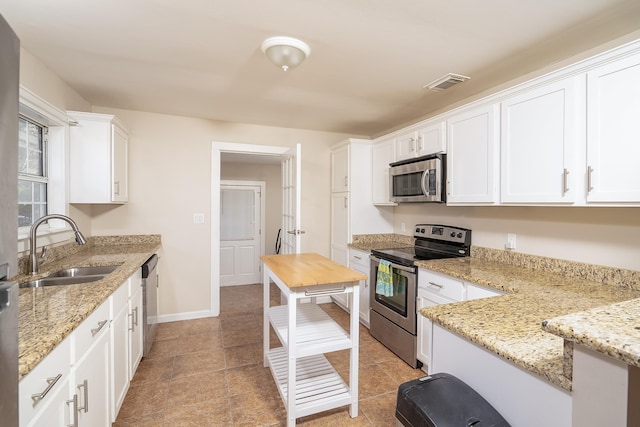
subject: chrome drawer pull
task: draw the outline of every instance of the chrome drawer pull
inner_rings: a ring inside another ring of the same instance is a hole
[[[443,289],[443,285],[432,282],[427,282],[431,285],[441,289],[442,287]]]
[[[30,397],[34,400],[33,406],[34,406],[40,401],[45,398],[48,393],[62,376],[62,374],[59,374],[55,377],[51,377],[46,379],[46,380],[48,384],[44,391],[40,393],[34,394]]]
[[[98,322],[98,327],[90,330],[93,337],[94,336],[104,327],[104,325],[108,323],[108,320],[103,320],[105,321]]]
[[[73,399],[65,401],[68,407],[70,403],[74,405],[74,410],[70,410],[70,416],[73,419],[72,424],[67,425],[67,427],[78,427],[78,417],[76,409],[78,405],[78,398],[77,394],[74,394]]]
[[[88,411],[88,381],[86,378],[81,385],[80,383],[77,387],[78,389],[83,388],[84,400],[84,405],[85,406],[81,407],[76,406],[78,412],[82,411],[83,410],[86,414]]]
[[[312,291],[305,291],[305,296],[314,296],[331,294],[338,293],[344,293],[345,291],[345,287],[343,286],[340,288],[328,289],[324,290]]]

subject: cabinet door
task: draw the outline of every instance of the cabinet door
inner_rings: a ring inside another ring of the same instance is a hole
[[[428,300],[419,294],[417,298],[416,306],[417,314],[417,359],[423,363],[423,369],[428,372],[431,363],[432,341],[432,321],[424,316],[420,314],[420,310],[425,307],[437,305],[435,303]]]
[[[67,377],[58,384],[59,386],[56,390],[51,392],[47,397],[48,403],[39,410],[28,425],[30,427],[41,427],[64,426],[73,425],[77,413],[73,403],[73,398],[69,396],[69,377]],[[23,426],[26,425],[22,423],[19,425]]]
[[[109,390],[109,338],[108,327],[106,330],[99,332],[101,335],[94,344],[74,366],[74,384],[72,392],[78,396],[78,405],[77,409],[78,426],[96,427],[101,426],[107,427],[111,425]]]
[[[332,150],[331,155],[331,171],[332,183],[331,192],[343,192],[349,190],[349,146],[345,144],[345,146]]]
[[[394,149],[394,139],[391,138],[384,141],[377,143],[373,146],[372,161],[372,194],[373,204],[378,205],[397,205],[390,201],[389,163],[395,162]]]
[[[416,131],[411,131],[406,133],[398,136],[395,141],[396,159],[395,161],[399,161],[411,158],[416,157],[417,139]]]
[[[129,302],[129,317],[128,321],[129,325],[129,347],[130,351],[129,356],[129,368],[130,380],[132,379],[142,357],[143,350],[143,346],[142,301],[142,289],[139,283],[132,290],[133,294]]]
[[[472,109],[454,116],[447,121],[447,204],[471,205],[478,204],[492,204],[497,202],[497,154],[497,150],[499,138],[497,133],[498,105],[491,104]]]
[[[359,317],[361,322],[367,327],[369,327],[370,285],[370,277],[369,254],[358,250],[351,249],[350,252],[349,263],[349,267],[367,276],[366,280],[361,281],[360,285],[359,300]]]
[[[587,74],[588,87],[587,120],[587,152],[588,184],[587,202],[623,203],[640,202],[640,169],[638,161],[640,157],[640,145],[638,138],[640,129],[640,53],[597,68]]]
[[[117,202],[124,202],[128,201],[128,137],[125,131],[117,125],[112,125],[112,176],[111,187],[112,201]]]
[[[111,364],[112,368],[111,377],[111,421],[115,422],[118,413],[128,390],[130,377],[129,370],[129,313],[128,302],[125,303],[116,313],[111,324],[110,335],[111,333]]]
[[[434,153],[440,153],[446,150],[446,121],[441,121],[439,122],[430,124],[417,130],[417,156],[421,156]]]
[[[573,203],[576,197],[579,173],[577,162],[577,147],[584,144],[584,79],[581,75],[543,86],[508,99],[502,103],[501,122],[501,203]]]
[[[333,193],[331,199],[331,241],[332,245],[343,249],[346,251],[349,240],[350,229],[349,224],[349,193],[345,192],[340,193]]]

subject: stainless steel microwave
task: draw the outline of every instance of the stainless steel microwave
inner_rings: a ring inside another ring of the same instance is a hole
[[[390,200],[397,203],[431,202],[442,203],[446,202],[446,185],[446,154],[439,153],[396,162],[390,164]]]

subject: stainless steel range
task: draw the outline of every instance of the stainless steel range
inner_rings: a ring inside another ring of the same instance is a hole
[[[416,339],[417,317],[416,308],[418,268],[414,265],[414,261],[470,256],[471,230],[452,226],[428,224],[417,224],[414,229],[414,246],[409,248],[372,250],[370,279],[372,283],[370,298],[370,334],[391,350],[408,364],[415,368],[422,364],[416,359]],[[389,263],[390,281],[378,280],[378,272],[381,259],[385,263]]]

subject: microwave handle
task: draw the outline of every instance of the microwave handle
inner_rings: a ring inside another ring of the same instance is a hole
[[[429,196],[429,185],[428,181],[429,177],[429,169],[426,169],[423,173],[422,177],[421,182],[422,193],[426,196]]]

